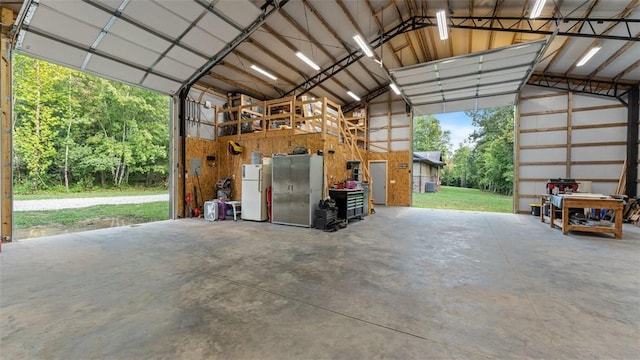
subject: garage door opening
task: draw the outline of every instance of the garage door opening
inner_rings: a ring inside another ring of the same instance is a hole
[[[413,207],[499,212],[509,213],[513,211],[513,182],[514,106],[460,112],[453,112],[414,117],[413,138],[413,168],[412,173]]]
[[[16,239],[21,239],[107,227],[119,226],[168,219],[169,109],[170,101],[168,96],[84,73],[23,55],[15,54],[13,70],[14,100],[14,137],[13,150],[14,208]]]

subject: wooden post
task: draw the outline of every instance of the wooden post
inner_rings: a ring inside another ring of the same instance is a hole
[[[515,127],[514,136],[514,164],[513,205],[513,213],[518,213],[520,210],[519,206],[520,194],[520,147],[521,139],[520,141],[521,133],[521,107],[522,99],[520,98],[516,107],[515,106],[514,115],[515,116],[514,123]]]
[[[567,138],[566,161],[566,178],[571,178],[571,169],[572,153],[571,155],[572,149],[572,124],[573,102],[573,92],[569,91],[567,94],[568,100],[567,105],[567,135],[566,140]]]
[[[391,146],[392,132],[392,96],[390,91],[388,91],[387,108],[387,147],[389,150],[390,153],[392,148]]]
[[[640,100],[640,87],[637,85],[631,88],[628,94],[628,114],[627,137],[627,152],[626,187],[625,192],[629,197],[633,197],[637,196],[638,180],[638,168],[639,164],[638,159],[639,122]]]
[[[0,50],[1,59],[0,68],[0,106],[1,110],[0,131],[0,186],[1,190],[0,203],[0,241],[12,241],[13,223],[13,191],[12,184],[13,180],[12,167],[12,86],[11,82],[12,70],[11,47],[8,33],[13,20],[13,12],[8,9],[0,7],[0,23],[1,21]]]
[[[321,136],[323,140],[326,140],[327,126],[327,98],[323,96],[322,109],[322,119],[321,130],[322,134]]]

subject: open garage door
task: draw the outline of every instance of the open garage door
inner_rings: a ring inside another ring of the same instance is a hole
[[[206,69],[210,63],[231,48],[231,44],[246,34],[246,29],[252,27],[265,12],[249,0],[223,1],[218,2],[161,0],[157,1],[101,0],[69,1],[43,0],[33,0],[23,5],[21,16],[22,24],[15,49],[29,55],[112,79],[147,88],[167,94],[175,94],[185,82],[191,81]]]
[[[519,91],[526,83],[545,50],[547,39],[451,58],[390,70],[395,82],[413,107],[414,111],[420,114],[430,114],[461,111],[514,105]]]

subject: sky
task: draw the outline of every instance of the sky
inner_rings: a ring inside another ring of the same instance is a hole
[[[433,116],[439,120],[442,130],[449,130],[451,134],[451,142],[454,152],[459,146],[459,144],[463,142],[473,132],[472,119],[463,112],[451,112],[449,113],[433,114]]]

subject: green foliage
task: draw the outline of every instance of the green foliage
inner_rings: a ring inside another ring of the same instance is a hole
[[[110,186],[122,187],[131,182],[152,185],[154,181],[163,182],[168,174],[169,100],[167,96],[93,76],[17,54],[14,59],[15,117],[15,175],[16,189],[37,192],[41,187],[50,188],[61,185],[67,190],[88,190],[98,184],[104,188]]]
[[[421,208],[444,209],[449,209],[479,211],[507,213],[511,213],[513,206],[512,197],[504,195],[482,191],[478,189],[472,189],[456,187],[441,186],[439,193],[413,193],[413,206]]]
[[[100,205],[83,208],[42,211],[16,212],[14,216],[16,227],[20,229],[36,226],[71,226],[83,221],[91,220],[96,221],[104,219],[126,219],[131,223],[141,223],[155,221],[167,220],[169,215],[169,206],[167,201],[155,202],[140,204]]]
[[[450,139],[450,131],[444,131],[441,129],[439,120],[430,115],[428,116],[420,116],[414,118],[413,151],[441,151],[444,160],[447,156],[451,148]]]
[[[15,128],[15,152],[16,156],[15,163],[19,165],[26,170],[33,190],[37,191],[39,186],[47,184],[48,170],[52,166],[57,151],[54,142],[58,134],[59,126],[61,122],[60,113],[56,111],[56,103],[60,101],[59,86],[55,78],[58,75],[53,65],[33,59],[24,58],[25,61],[17,61],[15,65],[15,75],[17,79],[25,79],[16,83],[15,90],[16,101],[14,107],[16,115]]]
[[[470,187],[505,194],[511,194],[513,185],[514,122],[513,108],[507,107],[466,112],[471,117],[475,130],[468,139],[473,143],[473,147],[465,146],[458,148],[443,172],[443,184],[465,187]]]
[[[477,177],[473,154],[473,149],[469,146],[461,146],[456,150],[451,158],[447,163],[443,170],[442,179],[443,184],[461,187],[472,187],[476,182]]]

